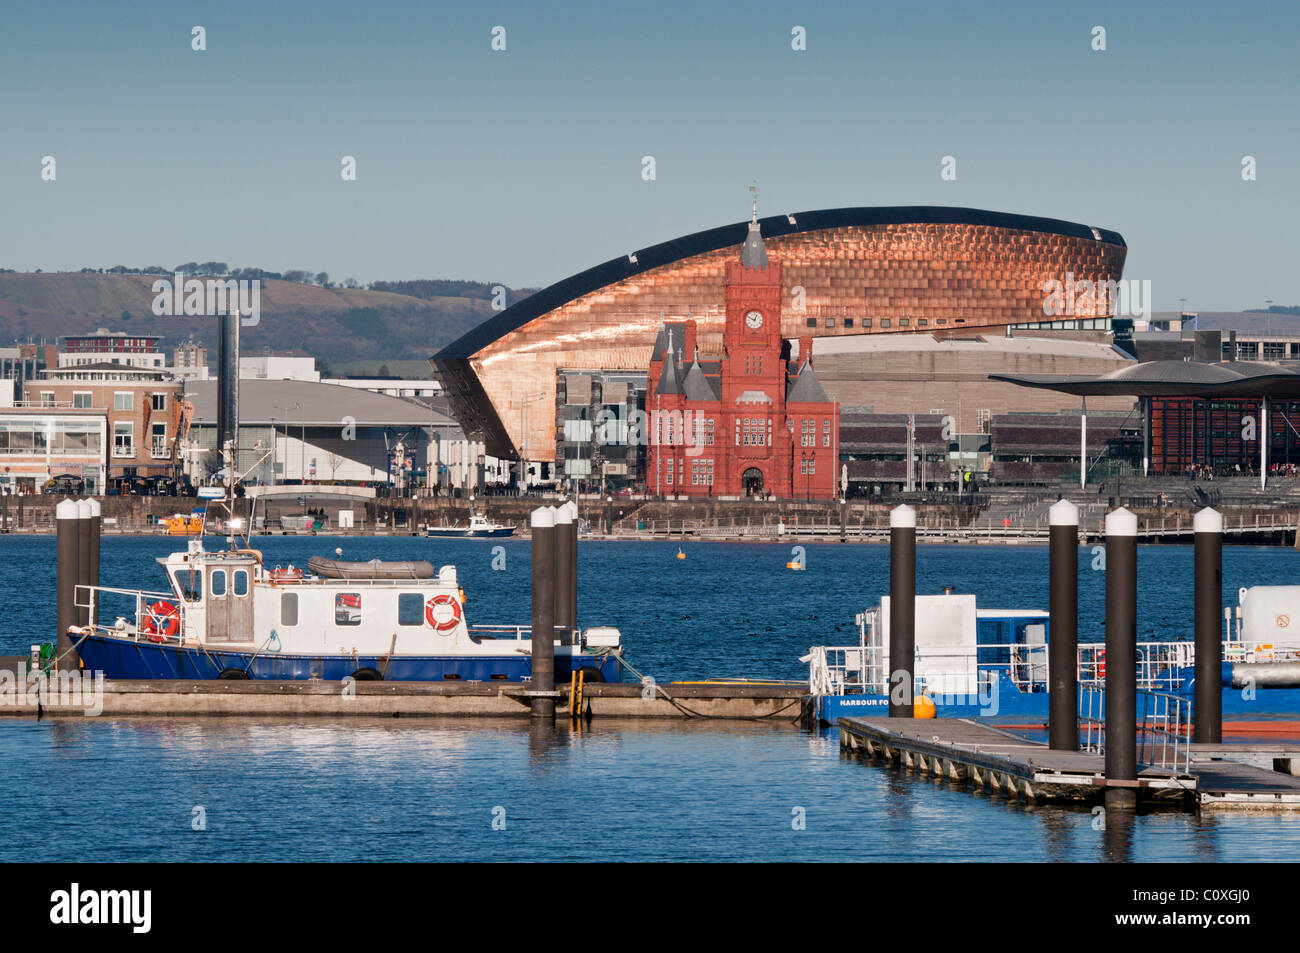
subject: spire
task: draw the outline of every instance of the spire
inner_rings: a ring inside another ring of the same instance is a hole
[[[655,391],[656,395],[682,394],[681,379],[677,356],[673,350],[673,341],[672,330],[668,329],[668,337],[667,350],[659,381]]]
[[[752,216],[747,236],[741,251],[741,263],[744,268],[761,270],[768,267],[768,259],[762,237],[757,215],[757,189],[756,184],[749,187],[753,197],[753,207]]]

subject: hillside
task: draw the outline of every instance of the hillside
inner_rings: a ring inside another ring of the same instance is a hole
[[[261,324],[243,328],[242,348],[249,355],[263,349],[305,352],[332,362],[378,359],[422,359],[492,315],[489,301],[481,297],[417,297],[383,291],[324,287],[281,280],[263,280],[261,288]],[[9,345],[16,341],[47,340],[100,328],[164,335],[166,348],[191,338],[215,346],[215,321],[201,317],[159,317],[152,314],[154,276],[77,273],[0,273],[0,344]]]

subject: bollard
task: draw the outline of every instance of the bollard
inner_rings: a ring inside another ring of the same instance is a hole
[[[1050,626],[1049,655],[1049,748],[1056,750],[1076,751],[1078,747],[1077,642],[1078,593],[1078,507],[1062,498],[1049,509],[1049,604]]]
[[[69,627],[77,625],[77,611],[75,605],[75,590],[79,568],[79,505],[71,499],[64,499],[55,506],[56,538],[56,617],[57,621],[56,652],[62,667],[79,669],[79,658],[73,648],[74,641],[68,632]]]
[[[915,603],[916,511],[905,503],[890,511],[890,607],[889,640],[890,650],[889,717],[912,718],[914,713]]]
[[[607,496],[606,501],[605,528],[605,535],[612,535],[612,521],[613,517],[612,513],[613,505],[612,496]]]
[[[92,509],[88,498],[77,501],[77,521],[78,549],[76,584],[79,588],[90,584],[91,538]],[[76,612],[77,620],[75,624],[82,626],[88,623],[88,608],[79,603],[88,602],[87,593],[83,591],[76,591],[75,600],[78,604]]]
[[[555,623],[562,644],[570,644],[576,613],[573,572],[576,541],[574,534],[576,527],[575,505],[566,501],[555,508],[554,600]]]
[[[1194,651],[1195,655],[1194,738],[1195,743],[1217,744],[1222,742],[1222,644],[1220,630],[1220,620],[1222,616],[1222,582],[1221,561],[1223,516],[1213,508],[1205,507],[1194,515]]]
[[[1108,513],[1105,519],[1106,545],[1106,596],[1105,637],[1106,659],[1105,692],[1105,774],[1108,782],[1135,782],[1137,777],[1136,754],[1136,665],[1137,566],[1136,551],[1137,517],[1127,509],[1119,508]],[[1137,786],[1106,787],[1105,804],[1107,809],[1134,809],[1137,799]]]
[[[24,518],[25,504],[23,495],[19,494],[17,501],[17,525],[20,530],[24,528]]]
[[[841,496],[840,503],[840,531],[839,535],[841,543],[846,541],[847,513],[847,506],[846,499]]]
[[[575,633],[577,629],[578,590],[577,559],[577,551],[580,519],[578,507],[575,501],[570,501],[568,505],[571,518],[570,531],[572,543],[569,549],[570,565],[568,575],[570,590],[567,601],[569,608],[569,615],[566,623]]]
[[[90,506],[91,515],[90,522],[90,549],[89,568],[86,585],[98,587],[100,583],[101,542],[102,530],[102,511],[100,502],[94,496],[87,499]],[[88,614],[88,624],[97,623],[98,603],[99,594],[95,591],[87,601],[93,604],[95,610]]]
[[[540,692],[552,692],[554,688],[555,574],[555,530],[556,514],[553,507],[540,507],[531,512],[532,625],[531,632],[532,690]],[[533,697],[531,701],[531,714],[534,719],[554,718],[555,699],[550,697]]]

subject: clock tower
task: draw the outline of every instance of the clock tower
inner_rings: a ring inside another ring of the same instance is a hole
[[[701,355],[694,348],[695,321],[664,322],[651,356],[647,384],[646,407],[651,419],[646,486],[656,496],[736,499],[764,497],[833,499],[838,468],[838,407],[824,392],[811,366],[812,337],[800,339],[798,365],[792,364],[782,332],[782,263],[768,260],[755,207],[739,257],[725,262],[723,348],[720,358]],[[686,341],[684,350],[677,349],[676,341]]]
[[[782,285],[782,264],[778,261],[769,261],[762,237],[755,204],[752,219],[738,260],[727,260],[724,284],[725,318],[724,336],[724,405],[733,405],[744,394],[753,402],[761,394],[770,402],[772,411],[784,403],[785,369],[781,360],[783,344],[781,321]]]

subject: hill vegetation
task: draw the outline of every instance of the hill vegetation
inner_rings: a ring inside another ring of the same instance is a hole
[[[421,360],[491,316],[493,286],[481,282],[446,280],[377,282],[365,289],[355,281],[331,282],[328,274],[294,270],[278,273],[256,268],[231,269],[222,262],[190,263],[172,269],[116,267],[61,273],[23,273],[0,269],[0,345],[29,340],[53,342],[61,336],[92,331],[100,327],[165,337],[164,348],[189,340],[215,346],[215,321],[201,317],[156,316],[152,311],[154,279],[173,277],[177,270],[188,276],[261,279],[261,323],[242,329],[242,347],[249,355],[264,349],[310,354],[331,362],[381,360]],[[507,289],[507,301],[511,303],[528,294]]]

